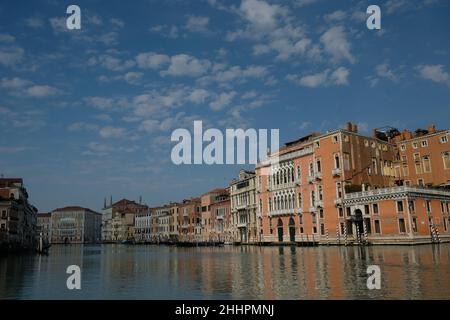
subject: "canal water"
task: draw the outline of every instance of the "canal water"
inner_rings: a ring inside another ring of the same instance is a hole
[[[54,245],[47,256],[37,255],[16,255],[0,256],[0,299],[450,299],[450,244],[416,246],[326,247],[279,247],[227,246],[220,248],[182,248],[163,246],[144,246],[110,245]],[[65,283],[70,275],[65,272],[69,265],[78,265],[81,269],[81,290],[68,290]],[[371,290],[367,289],[367,269],[368,265],[378,265],[381,270],[381,290]]]

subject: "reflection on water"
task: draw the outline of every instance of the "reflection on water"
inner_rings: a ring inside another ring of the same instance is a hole
[[[159,246],[92,245],[88,246],[52,246],[49,256],[28,255],[0,257],[0,298],[5,299],[374,299],[450,299],[450,244],[444,244],[439,246],[335,247],[259,247],[183,248]],[[82,289],[70,291],[66,287],[66,268],[70,265],[80,265],[82,272]],[[380,265],[382,274],[380,290],[368,290],[366,285],[367,277],[367,265]]]

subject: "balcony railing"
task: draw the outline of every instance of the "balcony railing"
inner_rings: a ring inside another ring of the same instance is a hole
[[[318,209],[314,206],[309,207],[309,211],[308,209],[309,212],[314,212]]]
[[[293,215],[295,211],[295,209],[279,209],[281,210],[276,210],[269,212],[270,216],[289,215]]]
[[[334,205],[337,206],[342,205],[342,198],[338,198],[334,200]]]
[[[341,174],[341,169],[339,168],[334,168],[332,171],[333,178],[334,177],[339,177]]]
[[[246,228],[247,227],[247,223],[245,222],[239,222],[237,225],[238,228]]]
[[[316,180],[321,180],[322,178],[322,172],[315,172],[314,175]]]
[[[408,192],[406,193],[427,194],[431,194],[437,196],[450,196],[450,192],[446,191],[437,190],[429,188],[422,188],[414,187],[400,186],[402,187],[381,188],[368,191],[349,193],[346,194],[345,197],[346,200],[351,199],[362,197],[382,195],[387,195],[392,194],[403,193]]]
[[[308,183],[312,184],[312,182],[313,184],[315,180],[315,176],[314,175],[310,175],[309,177],[308,175]]]

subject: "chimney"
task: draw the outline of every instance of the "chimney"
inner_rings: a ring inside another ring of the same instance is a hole
[[[431,134],[436,133],[436,130],[435,125],[430,125],[428,128],[428,133]]]
[[[408,140],[412,138],[412,134],[409,130],[405,129],[404,130],[402,134],[403,140]]]
[[[358,128],[357,124],[353,124],[352,129],[354,130],[352,130],[354,133],[358,133]]]
[[[347,122],[346,126],[346,130],[348,131],[352,131],[352,128],[353,124],[351,122]]]

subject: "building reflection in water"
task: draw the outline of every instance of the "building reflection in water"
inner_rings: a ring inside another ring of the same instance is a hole
[[[438,246],[334,247],[263,247],[245,246],[217,248],[183,248],[159,246],[91,245],[52,246],[49,256],[31,255],[18,255],[0,256],[0,298],[19,299],[235,299],[434,299],[450,299],[450,245],[442,244]],[[66,267],[74,264],[80,266],[82,271],[82,290],[69,291],[66,287]],[[368,276],[366,270],[369,265],[379,265],[381,269],[381,290],[368,290],[366,284]]]

